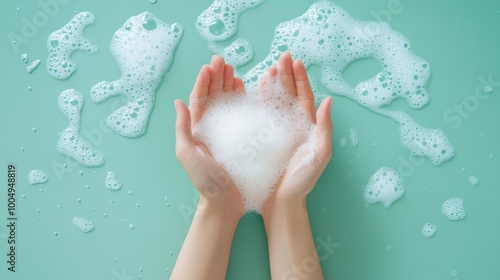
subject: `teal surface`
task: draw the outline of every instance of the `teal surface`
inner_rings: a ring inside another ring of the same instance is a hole
[[[0,11],[2,22],[0,26],[0,74],[2,85],[0,108],[0,279],[168,279],[189,226],[198,195],[174,155],[174,99],[187,100],[196,75],[202,65],[209,62],[212,54],[194,27],[198,15],[210,5],[211,1],[158,0],[154,5],[145,0],[101,1],[54,0],[26,1],[2,1]],[[401,146],[397,123],[375,114],[346,98],[333,96],[334,156],[308,199],[308,209],[325,279],[500,279],[500,112],[500,2],[496,0],[471,1],[431,0],[374,0],[354,1],[340,0],[335,2],[356,19],[375,21],[380,17],[410,40],[414,52],[429,62],[432,68],[432,77],[427,87],[431,100],[424,108],[415,111],[398,99],[388,108],[406,111],[421,125],[442,130],[455,147],[455,157],[439,166],[433,166],[427,158],[413,161],[409,150]],[[160,86],[147,133],[140,138],[125,138],[106,128],[104,121],[113,109],[124,102],[123,98],[115,98],[101,104],[90,102],[89,88],[99,81],[117,79],[121,74],[108,49],[113,34],[129,18],[147,10],[168,24],[177,22],[184,26],[184,32],[171,67]],[[48,35],[68,22],[76,11],[91,11],[96,17],[95,24],[87,27],[84,35],[100,48],[97,54],[74,53],[72,57],[78,66],[77,72],[67,80],[59,81],[49,76],[46,69]],[[275,27],[280,23],[301,16],[314,1],[268,0],[261,5],[244,13],[240,19],[238,32],[228,43],[237,38],[249,39],[255,50],[255,59],[240,69],[243,73],[267,56]],[[57,152],[58,135],[68,124],[56,105],[59,93],[70,87],[82,92],[86,100],[82,113],[81,131],[107,158],[102,167],[88,168],[78,165]],[[270,279],[265,231],[259,214],[248,214],[241,220],[234,239],[227,279]],[[403,172],[406,194],[387,209],[379,204],[365,205],[362,190],[371,176],[383,165]],[[16,166],[17,182],[16,273],[8,271],[7,167],[10,162]],[[18,41],[18,52],[11,44],[8,33],[22,34],[23,18],[30,20],[44,11],[41,3],[57,3],[57,7],[26,41]],[[358,61],[345,71],[346,79],[354,84],[374,75],[381,68],[374,60]],[[451,197],[463,197],[467,218],[459,221],[449,221],[441,212],[442,202]],[[84,234],[71,223],[74,216],[81,216],[94,220],[95,230]],[[31,169],[44,170],[50,178],[46,184],[30,185],[26,177]],[[124,187],[113,193],[105,188],[104,179],[107,171],[114,171]],[[31,74],[27,74],[20,53],[28,53],[30,60],[41,59],[43,63]],[[493,91],[485,101],[475,98],[476,88],[483,89],[483,79],[490,80]],[[429,239],[422,236],[421,227],[429,222],[437,226],[437,234]],[[349,143],[349,129],[357,130],[359,145],[354,146]],[[471,175],[479,177],[479,183],[473,187],[468,179]],[[398,13],[389,12],[394,3],[399,3]],[[309,71],[319,79],[319,69],[312,67]],[[340,145],[341,137],[348,139],[345,148]]]

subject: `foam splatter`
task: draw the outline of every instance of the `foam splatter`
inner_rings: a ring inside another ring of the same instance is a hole
[[[28,182],[32,185],[39,184],[43,184],[47,182],[48,181],[48,177],[43,171],[39,170],[31,170],[28,175]]]
[[[83,107],[84,98],[81,93],[73,89],[69,89],[62,92],[59,96],[58,103],[60,111],[69,119],[69,125],[61,134],[57,146],[59,152],[74,159],[85,166],[99,166],[105,163],[104,155],[101,152],[96,150],[85,140],[79,135],[80,125],[80,114]]]
[[[39,59],[37,60],[36,60],[31,63],[27,66],[26,65],[26,70],[28,74],[30,74],[37,69],[39,65],[41,62],[41,60]]]
[[[476,186],[478,184],[479,180],[476,176],[469,176],[469,184],[473,186]]]
[[[381,202],[386,208],[390,207],[392,203],[402,197],[405,191],[401,181],[400,175],[394,170],[390,168],[386,167],[382,167],[373,175],[371,177],[369,181],[364,190],[364,198],[367,203],[372,203]]]
[[[110,171],[110,172],[107,173],[105,180],[105,184],[107,189],[115,191],[121,189],[122,185],[122,184],[116,177],[115,173]]]
[[[424,237],[429,238],[433,237],[436,233],[437,232],[437,228],[432,224],[430,223],[426,223],[422,228],[421,232]]]
[[[350,137],[351,145],[353,146],[357,146],[358,144],[358,140],[357,131],[354,129],[350,129]]]
[[[85,51],[90,54],[97,52],[98,48],[83,36],[83,32],[86,27],[94,22],[94,15],[89,12],[80,12],[73,17],[66,25],[50,34],[47,40],[47,46],[49,54],[47,62],[47,68],[49,75],[57,79],[66,79],[72,75],[76,70],[77,66],[70,58],[72,53],[78,50]]]
[[[175,50],[183,33],[183,28],[178,24],[168,25],[149,12],[143,12],[137,16],[131,17],[125,23],[114,35],[110,46],[110,50],[116,61],[122,73],[121,78],[113,82],[103,81],[92,87],[91,92],[92,101],[99,103],[114,95],[122,94],[128,98],[128,103],[111,114],[107,120],[107,125],[122,136],[131,137],[137,137],[143,135],[146,131],[149,118],[154,106],[156,91],[173,60]]]
[[[304,114],[303,110],[295,99],[284,91],[279,82],[268,84],[264,94],[224,93],[217,94],[209,100],[201,120],[193,130],[195,139],[205,144],[217,161],[221,163],[235,183],[243,197],[245,206],[248,210],[259,211],[263,202],[273,191],[275,185],[283,175],[296,150],[310,148],[306,143],[311,139],[315,127]],[[296,162],[290,166],[298,166],[309,163],[314,158],[303,158]],[[307,154],[314,156],[314,151]]]
[[[442,213],[450,220],[459,220],[464,219],[466,215],[464,207],[463,199],[461,198],[451,198],[447,200],[443,203],[442,209]]]
[[[24,53],[20,55],[20,57],[22,61],[22,62],[26,64],[28,61],[29,60],[28,55],[27,53]]]
[[[72,220],[73,224],[79,229],[83,232],[86,233],[93,231],[95,228],[93,221],[87,219],[82,217],[74,217]]]

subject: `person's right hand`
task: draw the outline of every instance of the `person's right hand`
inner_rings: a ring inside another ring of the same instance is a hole
[[[202,67],[196,81],[189,100],[189,110],[181,100],[175,100],[175,107],[177,112],[176,131],[176,155],[178,159],[193,183],[200,192],[200,201],[201,205],[208,205],[224,214],[230,213],[238,219],[243,215],[245,210],[243,204],[241,196],[234,183],[225,170],[213,157],[207,147],[193,139],[192,129],[200,120],[205,109],[205,106],[210,95],[220,92],[241,92],[245,90],[242,80],[234,77],[234,71],[232,66],[225,63],[223,58],[219,56],[213,56],[210,66],[206,65]]]

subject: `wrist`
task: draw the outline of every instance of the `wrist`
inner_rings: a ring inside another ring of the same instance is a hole
[[[200,199],[197,207],[196,214],[198,214],[216,219],[219,219],[228,223],[237,224],[243,215],[244,214],[243,209],[235,205],[227,204],[222,204],[212,200],[208,199],[202,195],[200,195]]]
[[[262,216],[266,229],[272,224],[281,223],[285,222],[289,219],[293,219],[295,217],[303,216],[307,216],[307,210],[306,199],[305,197],[301,199],[291,200],[277,200],[272,198],[267,201],[262,209]]]

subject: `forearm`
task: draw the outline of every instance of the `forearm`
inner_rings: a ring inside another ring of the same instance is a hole
[[[314,242],[310,226],[305,199],[295,205],[285,205],[275,206],[264,213],[263,216],[265,227],[268,238],[269,253],[271,268],[272,279],[309,279],[314,280],[323,278],[322,272]]]
[[[191,279],[195,280],[200,279],[212,279],[216,280],[225,278],[230,251],[233,238],[239,219],[238,215],[218,206],[214,206],[200,200],[200,202],[187,236],[178,257],[170,279]]]

